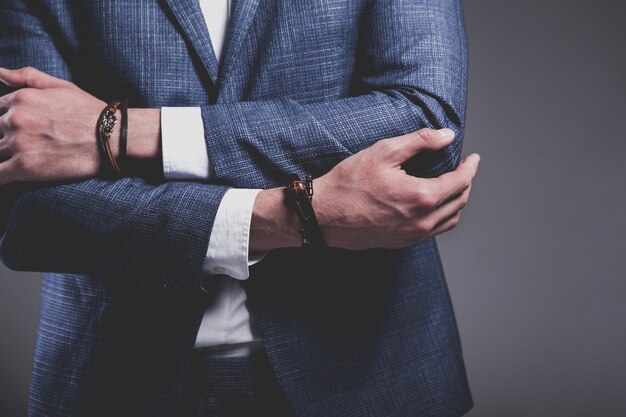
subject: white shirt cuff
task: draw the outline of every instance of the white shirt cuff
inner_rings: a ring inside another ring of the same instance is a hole
[[[229,189],[225,194],[218,208],[211,234],[204,267],[204,272],[210,274],[223,274],[239,280],[245,280],[250,276],[248,267],[262,259],[264,254],[249,260],[249,239],[251,219],[255,198],[261,190],[251,189]]]
[[[212,179],[212,174],[205,140],[203,120],[200,107],[162,107],[161,112],[161,134],[164,178],[169,179]]]

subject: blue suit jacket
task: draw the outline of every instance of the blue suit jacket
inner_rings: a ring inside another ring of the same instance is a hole
[[[214,278],[200,273],[216,210],[227,187],[265,188],[280,185],[288,172],[320,176],[341,160],[379,140],[427,127],[450,127],[458,133],[454,143],[442,151],[413,159],[406,167],[413,175],[434,176],[453,169],[460,158],[466,97],[467,63],[466,39],[459,0],[235,0],[222,65],[219,69],[197,0],[0,0],[0,65],[10,67],[32,66],[72,81],[105,101],[127,95],[133,107],[202,106],[207,145],[218,180],[210,183],[192,182],[153,183],[135,177],[116,180],[92,179],[78,183],[19,185],[16,195],[3,194],[5,233],[0,250],[4,261],[12,269],[44,271],[41,314],[30,400],[31,416],[177,416],[194,341],[204,309],[212,302]],[[460,416],[472,406],[456,326],[435,241],[431,240],[402,250],[345,251],[331,248],[307,254],[302,249],[276,250],[254,268],[245,286],[248,303],[281,386],[298,416],[409,416]]]

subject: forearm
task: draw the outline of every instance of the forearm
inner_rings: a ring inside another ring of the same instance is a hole
[[[138,159],[145,159],[158,158],[160,155],[160,109],[129,109],[129,129],[128,154]]]
[[[248,102],[209,106],[203,108],[208,151],[217,179],[235,187],[248,188],[265,188],[280,185],[288,173],[295,172],[319,177],[327,172],[339,162],[385,138],[395,137],[427,127],[436,129],[447,127],[455,130],[456,140],[444,150],[421,156],[419,160],[410,161],[408,171],[417,176],[433,177],[454,169],[460,159],[464,125],[457,114],[448,112],[438,105],[429,104],[429,112],[437,116],[431,118],[424,114],[423,106],[417,106],[411,103],[411,99],[396,91],[378,92],[359,97],[309,105],[301,105],[288,99],[263,102]]]
[[[310,173],[317,177],[347,157],[384,138],[416,130],[422,127],[452,127],[457,133],[457,141],[446,150],[420,161],[413,173],[430,176],[449,170],[458,162],[464,113],[466,59],[460,23],[458,1],[446,1],[431,24],[406,19],[390,30],[413,34],[409,37],[386,36],[373,30],[364,30],[370,38],[360,54],[362,61],[356,66],[359,72],[354,78],[358,80],[351,89],[353,97],[306,104],[286,98],[210,105],[203,108],[206,141],[211,160],[220,181],[240,187],[253,188],[269,188],[282,183],[284,174],[291,172]],[[138,112],[131,110],[129,117],[130,129],[129,154],[139,160],[158,160],[158,122],[145,124],[151,130],[145,133],[133,120],[155,119],[158,115],[154,109]],[[284,230],[275,228],[281,212],[274,208],[269,215],[255,213],[258,230],[252,234],[266,239],[252,239],[262,243],[251,246],[256,250],[295,244],[300,228],[291,226]],[[395,9],[383,7],[380,1],[366,19],[381,22],[369,25],[380,30],[380,23],[390,20],[393,16],[376,17]],[[78,197],[89,206],[106,206],[106,199],[92,199],[79,193]],[[29,198],[27,192],[17,201],[18,213],[27,212]],[[397,19],[421,15],[413,11],[401,11]],[[265,193],[260,199],[261,207],[271,208],[283,199],[273,199],[271,204],[263,204]],[[33,236],[26,217],[21,223],[23,230]],[[276,244],[267,239],[270,231],[281,237]],[[280,225],[293,225],[294,218],[287,215]],[[446,29],[447,33],[430,33],[433,27]],[[439,38],[453,41],[454,45],[438,43]],[[74,213],[63,213],[72,225]],[[423,54],[425,48],[434,49],[431,54]],[[53,186],[50,192],[64,194]],[[29,203],[43,204],[35,198]],[[20,240],[5,239],[5,244]],[[38,197],[49,198],[45,192]],[[41,207],[41,213],[51,208]],[[394,54],[385,53],[393,48]],[[394,44],[401,39],[404,44]]]
[[[264,188],[279,185],[287,173],[296,172],[321,176],[342,160],[382,139],[401,135],[427,127],[437,129],[447,126],[456,132],[456,140],[444,150],[422,156],[408,163],[406,169],[416,176],[433,177],[454,169],[460,160],[464,125],[458,117],[441,109],[430,111],[438,116],[429,120],[420,107],[410,104],[409,99],[397,91],[390,91],[389,94],[375,93],[360,97],[315,105],[301,105],[289,100],[253,102],[208,106],[202,109],[206,120],[210,119],[211,123],[205,123],[208,150],[215,175],[211,180],[219,180],[239,188]],[[160,124],[160,109],[130,109],[129,114],[128,154],[131,164],[129,175],[144,176],[162,171]],[[114,153],[118,152],[119,132],[113,132]],[[276,131],[275,126],[283,126],[286,130]],[[291,126],[298,126],[298,131],[290,130]],[[240,122],[242,118],[251,124]],[[304,143],[302,137],[310,138]]]
[[[268,251],[273,249],[289,247],[296,247],[301,246],[302,241],[299,222],[295,212],[285,203],[284,192],[284,188],[274,188],[262,191],[257,195],[253,209],[250,227],[249,252],[251,255]]]
[[[452,128],[456,134],[456,140],[445,149],[411,161],[409,170],[413,175],[433,177],[452,169],[459,163],[464,127],[468,63],[466,39],[460,0],[443,0],[436,2],[419,0],[407,2],[373,1],[368,4],[360,21],[361,29],[356,50],[350,52],[355,58],[353,74],[338,76],[335,83],[346,86],[347,97],[336,96],[321,99],[314,84],[309,85],[304,81],[298,98],[289,96],[204,106],[202,110],[207,148],[217,178],[236,187],[265,188],[280,185],[289,172],[308,173],[318,177],[346,158],[384,138],[394,137],[424,128]]]
[[[142,281],[155,285],[201,290],[202,269],[216,211],[227,187],[194,183],[169,183],[155,186],[136,178],[126,178],[115,182],[94,179],[79,183],[51,185],[24,185],[11,207],[6,229],[1,248],[2,261],[9,267],[17,270],[82,273],[109,276]]]
[[[127,116],[128,118],[127,159],[124,168],[124,175],[129,176],[134,176],[146,178],[156,178],[161,179],[163,176],[163,171],[161,141],[161,113],[159,109],[142,109],[134,108],[128,110]],[[110,142],[113,155],[118,159],[120,151],[120,129],[114,129]],[[122,116],[118,113],[118,119]]]
[[[362,19],[363,29],[355,55],[354,74],[347,78],[338,78],[335,82],[349,86],[349,97],[336,97],[306,101],[306,97],[317,95],[300,93],[305,99],[301,101],[288,97],[248,100],[241,102],[228,102],[202,106],[202,114],[207,152],[217,180],[239,188],[270,188],[281,184],[286,174],[291,172],[308,173],[318,177],[344,159],[382,139],[413,132],[425,127],[434,128],[448,127],[456,132],[456,140],[445,149],[413,160],[407,165],[408,171],[417,176],[433,177],[454,168],[459,162],[463,138],[467,80],[467,48],[460,3],[456,0],[444,0],[436,8],[428,1],[391,3],[383,1],[371,3]]]
[[[456,226],[460,218],[460,211],[467,203],[472,181],[478,168],[479,158],[476,154],[470,155],[453,171],[431,179],[416,178],[407,174],[401,167],[402,163],[412,156],[423,152],[439,150],[450,144],[454,137],[453,132],[447,129],[436,131],[424,129],[416,133],[384,140],[342,161],[329,172],[314,181],[314,196],[312,203],[325,243],[331,247],[356,250],[376,248],[402,248],[447,231]],[[297,247],[302,246],[302,233],[294,205],[287,200],[284,188],[274,188],[258,194],[253,211],[250,238],[250,253],[278,248]],[[368,172],[368,181],[363,181],[363,171]]]

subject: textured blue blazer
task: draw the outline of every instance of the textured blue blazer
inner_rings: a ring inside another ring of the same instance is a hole
[[[265,188],[280,185],[288,172],[320,176],[340,161],[379,140],[428,127],[451,127],[458,136],[447,149],[414,159],[405,168],[414,175],[435,176],[455,168],[460,158],[466,102],[467,50],[460,0],[235,0],[222,64],[219,68],[197,0],[0,0],[0,65],[13,68],[30,65],[71,81],[104,100],[128,96],[133,107],[201,106],[208,149],[218,180],[210,182],[152,182],[134,177],[117,180],[93,179],[74,183],[24,184],[2,193],[2,259],[10,269],[44,272],[40,321],[30,398],[30,416],[177,416],[196,334],[205,308],[213,301],[215,278],[201,273],[216,210],[227,187]],[[300,249],[276,250],[254,267],[245,286],[249,306],[279,382],[296,414],[301,417],[385,417],[398,416],[457,417],[469,410],[471,403],[453,311],[434,239],[402,250],[347,251],[330,248],[309,253]]]

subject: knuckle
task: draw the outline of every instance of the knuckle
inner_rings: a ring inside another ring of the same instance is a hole
[[[424,129],[421,129],[416,132],[419,137],[425,142],[429,143],[433,141],[434,140],[433,133],[430,129],[426,128],[422,128]]]
[[[425,181],[420,181],[420,182],[414,185],[413,190],[418,196],[422,197],[427,195],[431,192],[432,186]]]
[[[20,152],[22,150],[23,146],[21,142],[20,137],[15,135],[11,135],[4,140],[5,143],[6,141],[6,147],[10,150],[12,154],[16,154]]]
[[[20,76],[24,78],[24,79],[28,81],[29,80],[36,75],[37,70],[33,67],[32,66],[28,66],[20,69],[19,72]]]
[[[18,156],[18,160],[19,172],[21,172],[23,178],[28,179],[36,178],[39,174],[43,165],[41,159],[38,155],[31,153],[24,153]]]
[[[33,95],[31,89],[25,88],[27,89],[20,89],[15,92],[13,96],[13,103],[15,104],[19,104],[27,102],[31,100]]]
[[[6,114],[5,118],[5,122],[7,126],[10,130],[18,130],[24,127],[27,122],[27,117],[24,113],[19,111],[14,110]]]
[[[426,219],[421,219],[415,223],[414,228],[414,232],[419,235],[427,234],[427,233],[431,231],[433,226],[431,221],[430,221]]]
[[[9,150],[13,155],[14,151],[13,153],[15,146],[15,136],[11,134],[12,135],[5,135],[5,136],[0,142],[2,145],[2,149],[5,150]]]
[[[426,194],[421,197],[421,203],[422,207],[427,208],[434,208],[436,205],[437,201],[435,197],[431,194]]]
[[[12,154],[17,156],[19,155],[23,155],[29,152],[32,148],[31,144],[27,137],[23,135],[17,134],[13,134],[9,139],[7,145],[11,151]]]
[[[432,208],[436,206],[438,202],[438,199],[436,194],[432,188],[428,186],[423,186],[416,190],[417,194],[417,206],[423,208]]]
[[[28,174],[32,171],[33,165],[31,158],[30,158],[25,154],[20,154],[16,156],[15,155],[14,160],[15,166],[19,172]]]
[[[8,129],[11,130],[15,130],[19,117],[16,111],[12,110],[5,114],[4,118],[4,122]]]
[[[394,150],[395,148],[393,141],[391,139],[387,138],[388,139],[383,139],[377,142],[378,147],[380,151],[384,153],[388,153]]]

